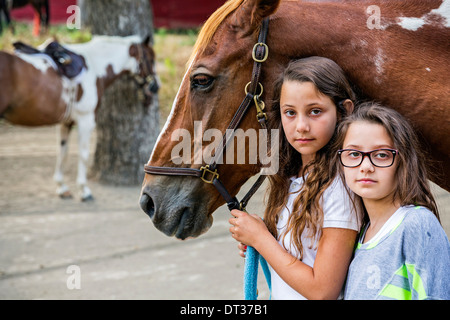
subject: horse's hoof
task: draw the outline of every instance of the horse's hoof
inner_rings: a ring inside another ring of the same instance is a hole
[[[89,196],[82,197],[81,200],[83,202],[89,202],[94,200],[94,197],[91,195],[87,195]]]
[[[66,191],[60,194],[59,195],[60,198],[63,199],[72,199],[73,197],[70,191]]]

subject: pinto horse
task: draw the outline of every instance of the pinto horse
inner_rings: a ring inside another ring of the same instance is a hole
[[[450,166],[449,155],[450,145],[449,92],[450,0],[386,1],[375,0],[316,3],[300,1],[258,0],[229,0],[206,21],[199,35],[186,73],[174,101],[171,113],[160,135],[148,162],[141,192],[140,205],[151,218],[156,228],[168,235],[183,239],[197,236],[207,231],[213,222],[212,213],[225,202],[211,183],[219,179],[231,196],[236,195],[242,185],[262,168],[260,164],[219,164],[216,172],[198,168],[203,165],[193,160],[189,163],[177,164],[172,151],[179,143],[180,127],[194,137],[199,123],[204,131],[213,127],[224,133],[245,96],[244,89],[252,76],[254,46],[264,19],[269,19],[267,38],[268,57],[261,67],[260,83],[264,90],[262,97],[269,109],[273,94],[271,85],[290,60],[312,56],[323,56],[333,60],[339,64],[364,98],[377,100],[397,110],[410,120],[423,138],[423,147],[430,150],[430,159],[434,161],[436,175],[433,181],[450,191]],[[238,127],[244,130],[260,128],[256,118],[256,109],[252,107]],[[193,140],[190,144],[193,158],[212,144],[202,143],[200,150]],[[183,170],[173,170],[181,167],[187,168],[191,176],[182,175]],[[196,172],[202,172],[199,180]],[[167,167],[172,169],[169,177]]]
[[[64,182],[63,165],[67,155],[68,148],[67,144],[70,131],[75,122],[78,127],[79,157],[78,164],[77,184],[80,190],[82,200],[92,199],[92,195],[87,183],[87,166],[88,162],[90,137],[95,125],[95,112],[104,90],[124,73],[131,74],[144,92],[144,101],[146,105],[150,104],[151,95],[159,89],[154,69],[155,56],[147,37],[143,42],[139,36],[120,37],[94,36],[90,42],[79,44],[65,45],[68,49],[82,56],[85,60],[86,68],[79,76],[71,80],[58,74],[57,68],[47,56],[20,54],[13,55],[0,51],[0,115],[12,124],[31,126],[61,124],[60,135],[60,150],[58,155],[54,178],[58,185],[57,192],[61,197],[70,197],[70,190]]]

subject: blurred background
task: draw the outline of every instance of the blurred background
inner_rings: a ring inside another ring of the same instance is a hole
[[[56,196],[52,177],[59,143],[57,126],[27,127],[13,126],[0,118],[0,299],[243,299],[243,259],[238,256],[237,244],[230,236],[228,230],[229,211],[223,206],[216,213],[213,227],[199,238],[182,242],[166,236],[154,228],[152,222],[139,206],[140,186],[142,178],[124,182],[108,181],[108,177],[99,177],[93,169],[99,130],[111,130],[107,117],[102,125],[101,120],[91,139],[89,186],[94,196],[94,202],[81,202],[78,198],[62,199]],[[136,24],[143,36],[151,33],[153,48],[156,54],[156,68],[161,84],[157,99],[149,108],[149,112],[157,116],[157,128],[150,133],[153,139],[165,122],[186,69],[186,65],[201,25],[225,1],[209,0],[178,1],[170,0],[151,0],[146,8],[144,1],[101,1],[49,0],[50,16],[48,29],[42,25],[37,29],[36,11],[31,4],[11,10],[12,27],[6,26],[3,18],[3,32],[0,36],[0,50],[13,52],[13,43],[18,40],[36,47],[51,37],[64,44],[89,42],[94,34],[128,35]],[[70,136],[69,153],[65,173],[68,186],[74,191],[77,171],[78,143],[75,129]],[[81,17],[98,21],[98,25],[93,26],[83,21],[80,29],[68,28],[67,21],[74,12],[67,12],[68,7],[77,4],[81,9]],[[113,88],[106,92],[101,104],[111,108],[111,104],[128,105],[127,94],[116,94],[119,89]],[[119,25],[116,8],[127,5],[127,19],[124,23],[126,31],[113,28]],[[79,266],[80,288],[70,289],[71,271],[71,265]],[[267,287],[261,274],[260,299],[269,298]],[[150,156],[150,150],[136,169],[139,174],[143,174],[142,165]],[[121,139],[122,134],[114,127],[112,140]],[[262,192],[252,201],[257,209],[262,198]],[[90,9],[89,5],[103,5],[103,9]],[[132,16],[145,11],[148,16]],[[128,106],[123,113],[131,112],[133,108]]]
[[[161,85],[158,95],[149,108],[155,127],[142,139],[150,144],[144,160],[139,159],[133,170],[137,172],[110,180],[111,170],[100,176],[95,167],[98,132],[111,130],[108,108],[103,108],[107,114],[103,115],[91,140],[91,166],[89,183],[95,198],[93,202],[81,202],[77,199],[61,199],[55,195],[55,186],[52,178],[57,151],[57,126],[29,127],[13,126],[0,118],[0,299],[243,299],[242,286],[244,260],[238,256],[237,243],[229,236],[228,227],[229,211],[223,206],[216,211],[213,228],[199,238],[181,242],[167,237],[155,229],[150,220],[139,207],[140,185],[142,178],[142,163],[147,161],[156,136],[166,120],[182,79],[200,27],[213,11],[223,4],[225,0],[49,0],[49,25],[42,24],[35,8],[24,0],[20,7],[11,9],[11,25],[7,26],[3,17],[3,30],[0,36],[0,50],[12,53],[14,41],[22,41],[36,47],[51,37],[64,44],[81,43],[92,40],[93,34],[128,35],[137,32],[142,36],[151,35],[151,43],[156,55],[156,69]],[[450,194],[438,187],[432,186],[440,207],[442,224],[450,235]],[[77,164],[77,135],[72,132],[66,173],[69,186],[74,190]],[[113,95],[123,89],[120,84],[106,93],[102,105],[123,105],[129,94]],[[249,204],[248,211],[263,215],[264,186]],[[67,22],[74,13],[67,8],[76,4],[81,10],[81,29],[69,28]],[[80,288],[70,288],[72,264],[79,267]],[[268,299],[269,295],[262,272],[259,276],[260,299]],[[121,133],[114,127],[110,140],[120,139]],[[241,191],[246,191],[253,181],[249,181]]]

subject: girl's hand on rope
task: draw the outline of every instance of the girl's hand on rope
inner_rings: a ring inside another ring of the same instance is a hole
[[[232,225],[229,230],[232,235],[232,237],[243,244],[242,249],[239,246],[237,247],[243,251],[244,246],[249,245],[256,248],[263,240],[266,235],[271,235],[262,219],[258,215],[254,214],[249,214],[245,212],[237,210],[232,210],[231,213],[234,217],[229,219],[229,223]],[[240,253],[241,257],[243,255]]]

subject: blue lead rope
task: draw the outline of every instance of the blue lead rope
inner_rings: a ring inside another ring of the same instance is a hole
[[[250,246],[248,246],[246,252],[245,264],[244,271],[244,300],[257,300],[258,293],[257,289],[258,269],[260,263],[264,273],[269,290],[271,293],[271,276],[269,268],[267,263],[265,259],[261,256],[257,250]]]

